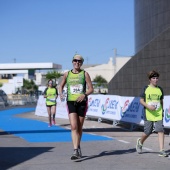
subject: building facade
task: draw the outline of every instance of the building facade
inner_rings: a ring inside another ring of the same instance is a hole
[[[170,0],[134,0],[135,30],[135,54],[119,71],[112,79],[109,84],[108,93],[111,94],[126,96],[139,96],[143,86],[148,84],[147,73],[151,70],[155,70],[160,73],[159,84],[164,90],[165,96],[170,94],[170,44]]]
[[[2,84],[2,87],[0,87],[0,90],[3,90],[6,94],[10,94],[15,93],[23,86],[23,78],[26,79],[30,80],[31,78],[35,83],[37,86],[41,85],[43,80],[44,80],[41,73],[37,73],[34,71],[47,70],[54,70],[54,69],[58,70],[58,71],[62,69],[62,67],[60,64],[50,63],[8,63],[6,64],[0,64],[0,84]],[[23,75],[20,75],[21,74]]]
[[[93,79],[97,76],[101,76],[107,80],[107,82],[111,82],[110,81],[112,78],[120,69],[121,68],[129,61],[131,57],[114,57],[114,61],[113,62],[113,58],[111,57],[108,62],[109,63],[104,64],[96,65],[88,67],[84,67],[82,66],[83,69],[88,72],[93,82]]]

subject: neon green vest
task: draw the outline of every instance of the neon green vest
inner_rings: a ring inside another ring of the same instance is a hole
[[[85,93],[86,87],[85,76],[85,72],[84,70],[80,70],[82,71],[78,73],[74,73],[71,71],[69,71],[67,77],[66,81],[67,85],[67,101],[76,101],[79,96]]]
[[[146,114],[146,119],[150,121],[157,121],[162,120],[162,115],[163,111],[162,106],[160,102],[160,99],[163,94],[162,93],[161,89],[158,87],[154,87],[148,86],[148,87],[145,92],[145,102],[149,105],[154,105],[156,108],[156,110],[152,111],[146,108],[145,110]]]
[[[48,105],[52,105],[56,104],[56,96],[58,93],[57,94],[57,89],[55,88],[47,88],[45,92],[46,95],[48,96],[46,99],[46,104]],[[47,95],[51,94],[51,96],[49,96]]]

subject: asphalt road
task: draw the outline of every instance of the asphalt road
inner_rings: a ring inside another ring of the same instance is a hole
[[[136,153],[135,147],[137,138],[141,137],[142,131],[140,128],[136,129],[133,131],[129,131],[127,126],[123,125],[113,126],[111,122],[99,122],[95,120],[90,120],[86,119],[84,124],[83,131],[89,134],[105,136],[112,138],[114,140],[102,141],[84,141],[81,145],[83,156],[80,160],[75,161],[69,160],[72,153],[72,142],[28,142],[23,139],[10,134],[8,134],[1,129],[0,132],[0,170],[4,170],[8,169],[13,170],[58,170],[91,170],[89,169],[98,170],[132,170],[130,169],[139,170],[145,169],[152,170],[170,170],[170,158],[159,157],[158,154],[159,151],[158,138],[156,133],[152,134],[147,140],[144,145],[142,154]],[[23,117],[29,119],[39,120],[45,122],[49,121],[46,119],[48,118],[35,116],[34,111],[29,113],[19,114],[18,117]],[[68,129],[70,128],[69,121],[66,119],[57,119],[57,125]],[[168,134],[165,134],[165,151],[170,152],[169,146],[170,138]]]

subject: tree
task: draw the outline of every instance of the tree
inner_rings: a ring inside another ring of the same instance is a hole
[[[55,85],[57,80],[57,79],[61,77],[62,75],[62,74],[54,70],[53,71],[49,72],[51,71],[47,72],[46,77],[46,79],[50,80],[48,79],[54,79],[55,81]]]
[[[0,87],[4,86],[2,85],[4,84],[0,83]]]
[[[107,80],[100,75],[97,75],[93,80],[94,84],[95,82],[95,87],[99,87],[104,86],[102,87],[107,87]]]
[[[39,89],[38,88],[38,87],[33,80],[29,81],[30,80],[23,79],[23,86],[22,87],[23,91],[26,91],[26,93],[31,94],[32,94]]]

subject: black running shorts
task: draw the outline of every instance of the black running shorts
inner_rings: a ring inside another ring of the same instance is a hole
[[[87,108],[87,101],[78,102],[74,101],[67,101],[67,106],[69,115],[71,113],[76,113],[79,115],[77,116],[84,117],[86,116]]]

